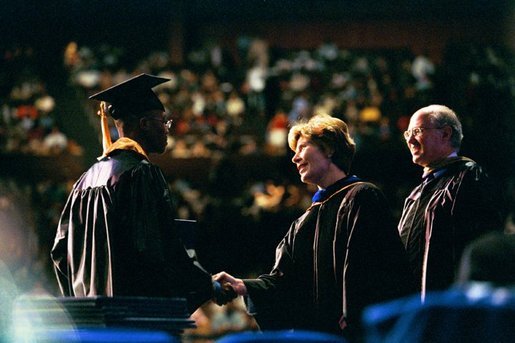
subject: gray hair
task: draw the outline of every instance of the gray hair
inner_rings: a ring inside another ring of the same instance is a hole
[[[443,127],[448,126],[452,128],[451,141],[450,139],[451,146],[457,150],[461,149],[460,148],[463,137],[462,125],[458,117],[454,111],[448,107],[443,105],[430,105],[423,109],[425,113],[427,113],[431,119],[431,121],[439,127]]]

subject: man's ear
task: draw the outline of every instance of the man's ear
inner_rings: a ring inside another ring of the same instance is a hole
[[[139,128],[143,130],[147,130],[149,127],[149,122],[151,122],[147,119],[149,118],[143,117],[139,119]]]
[[[443,138],[450,141],[451,139],[452,134],[452,130],[453,130],[451,126],[446,126],[442,128],[442,138]]]
[[[333,156],[335,152],[335,151],[336,150],[331,148],[327,153],[327,157],[330,159],[332,159]]]

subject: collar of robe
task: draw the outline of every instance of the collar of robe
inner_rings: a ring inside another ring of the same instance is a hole
[[[469,162],[473,161],[469,158],[462,156],[455,156],[446,159],[442,161],[432,164],[424,168],[423,179],[427,178],[429,175],[434,173],[440,170],[447,168],[453,164],[458,162],[467,161],[465,162]]]
[[[322,202],[326,200],[334,194],[339,190],[348,185],[352,183],[360,180],[357,176],[351,175],[343,178],[328,187],[324,189],[320,189],[313,195],[312,200],[313,204]]]
[[[127,137],[121,137],[109,146],[109,148],[105,151],[103,155],[98,158],[99,160],[109,155],[116,150],[131,150],[136,152],[139,154],[143,155],[148,161],[149,159],[146,153],[142,147],[135,141]]]

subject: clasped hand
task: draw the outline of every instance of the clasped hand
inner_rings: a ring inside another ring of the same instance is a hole
[[[219,305],[223,305],[240,295],[246,295],[247,291],[242,279],[235,278],[229,274],[225,272],[221,272],[213,275],[212,279],[220,283],[223,289],[215,296],[215,302]]]

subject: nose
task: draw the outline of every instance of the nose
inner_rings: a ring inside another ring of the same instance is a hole
[[[410,134],[408,139],[405,141],[409,144],[416,144],[417,142],[416,138],[415,140],[415,135],[411,134]]]
[[[296,164],[300,161],[300,157],[298,153],[296,151],[291,160],[294,164]]]

